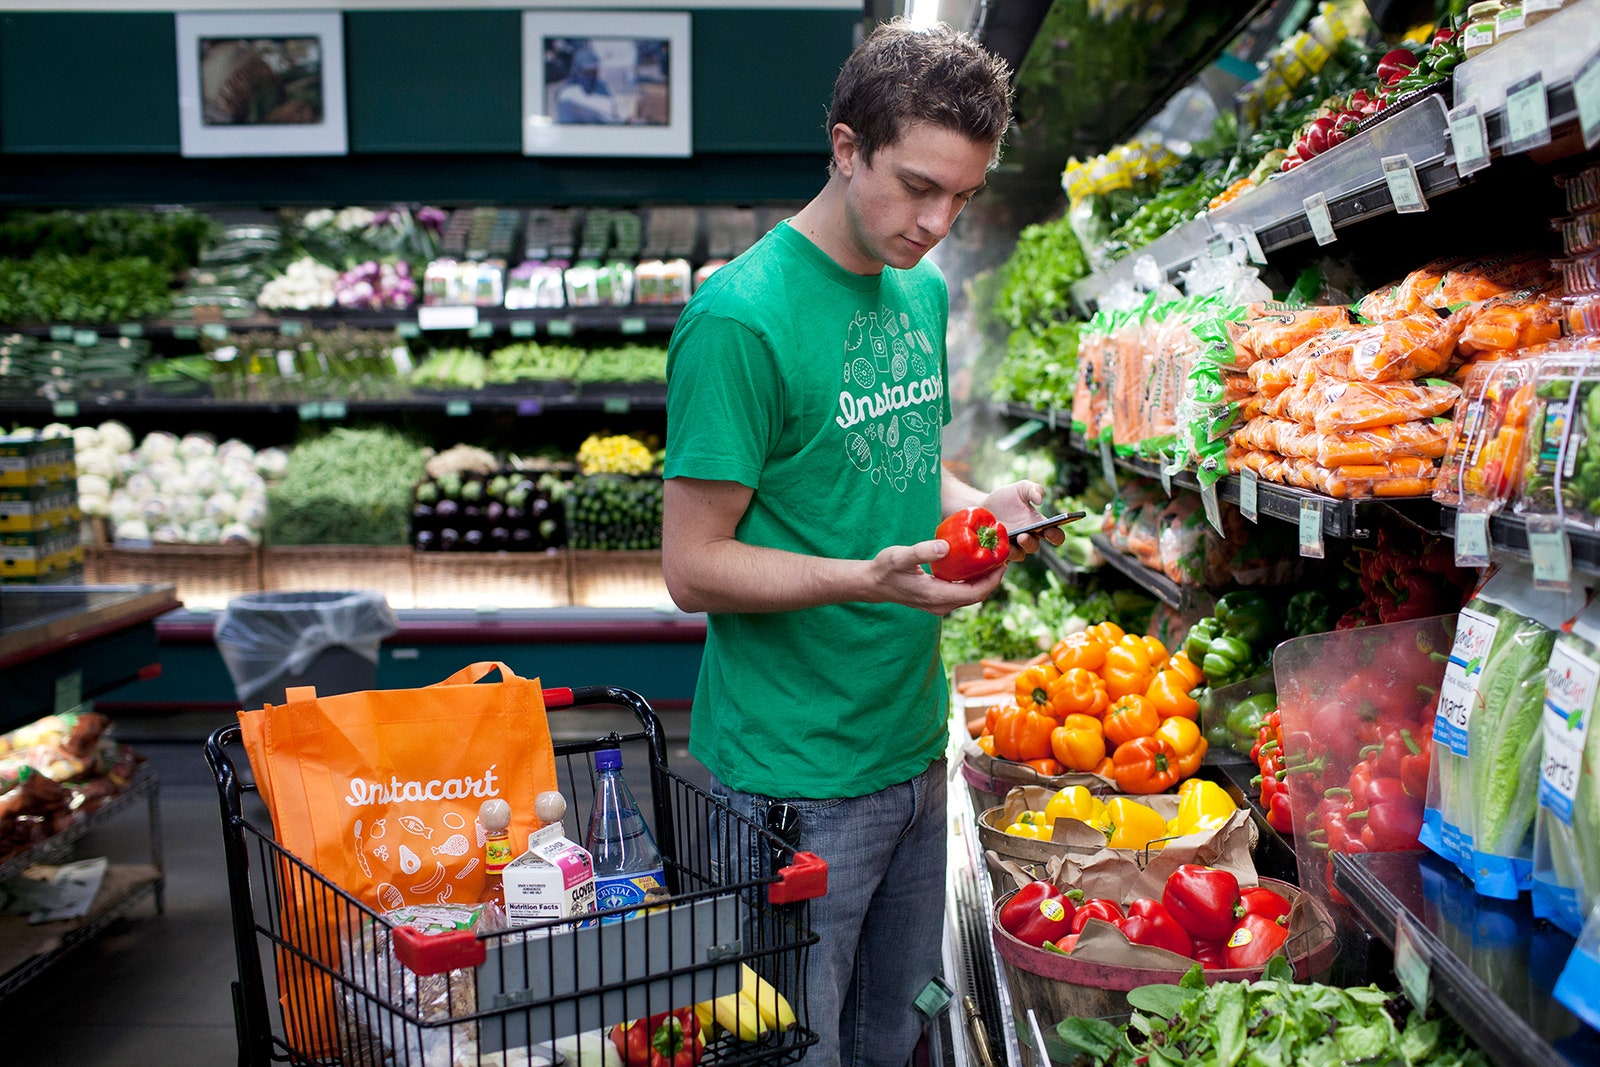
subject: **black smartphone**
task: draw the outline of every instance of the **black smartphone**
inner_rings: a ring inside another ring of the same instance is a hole
[[[1024,525],[1015,529],[1008,529],[1008,536],[1011,541],[1015,541],[1021,534],[1031,534],[1079,520],[1085,517],[1085,512],[1073,512],[1071,513],[1060,513],[1056,515],[1042,518]]]

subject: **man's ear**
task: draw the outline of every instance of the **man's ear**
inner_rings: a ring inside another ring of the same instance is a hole
[[[843,176],[847,178],[851,176],[859,158],[857,137],[852,129],[844,123],[835,123],[830,132],[833,160],[836,170]]]

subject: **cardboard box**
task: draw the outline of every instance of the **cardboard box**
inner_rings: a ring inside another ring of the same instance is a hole
[[[10,437],[0,437],[0,486],[43,486],[70,481],[76,478],[74,441],[69,437],[41,439]]]
[[[502,874],[508,922],[513,927],[589,913],[595,908],[595,883],[590,855],[584,848],[564,837],[560,823],[551,823],[530,836],[527,850],[504,868]]]
[[[38,486],[12,486],[0,487],[0,532],[33,531],[75,523],[81,520],[75,482],[57,482]]]

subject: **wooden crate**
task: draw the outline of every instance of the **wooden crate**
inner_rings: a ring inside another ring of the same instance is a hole
[[[566,550],[556,549],[543,552],[482,552],[474,551],[422,552],[416,556],[416,606],[420,608],[538,608],[563,607],[571,604]]]
[[[86,545],[86,577],[91,584],[104,585],[146,584],[173,584],[176,588],[176,596],[187,608],[222,609],[236,596],[262,591],[262,553],[256,545],[209,545],[159,544],[137,547],[113,545]]]
[[[267,546],[262,551],[262,584],[266,591],[327,591],[370,590],[382,593],[391,608],[403,609],[416,607],[414,559],[418,554],[411,546],[375,546],[319,545],[315,546]]]
[[[662,554],[660,550],[636,551],[570,550],[572,604],[580,606],[613,607],[652,607],[671,604],[662,569]]]

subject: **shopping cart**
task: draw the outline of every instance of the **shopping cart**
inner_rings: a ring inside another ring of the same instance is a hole
[[[484,935],[467,932],[426,935],[396,924],[327,880],[277,844],[247,771],[230,754],[240,742],[239,726],[221,727],[206,742],[206,756],[218,783],[238,974],[233,993],[241,1064],[358,1064],[391,1067],[554,1064],[573,1059],[573,1036],[740,992],[747,966],[787,998],[797,1024],[754,1035],[727,1033],[706,1045],[701,1064],[789,1063],[817,1039],[808,1028],[804,984],[809,947],[817,941],[809,926],[809,900],[826,891],[826,867],[669,769],[659,719],[641,696],[623,688],[544,689],[547,709],[610,708],[625,727],[594,740],[556,742],[558,779],[568,802],[567,830],[590,809],[597,782],[588,753],[601,748],[622,748],[625,766],[649,777],[649,813],[672,895],[666,903],[640,911],[621,908]],[[751,856],[755,873],[727,878],[715,857]],[[598,1041],[591,1036],[581,1049],[598,1054]],[[332,999],[332,1015],[314,1008]],[[247,799],[261,819],[246,816]]]

